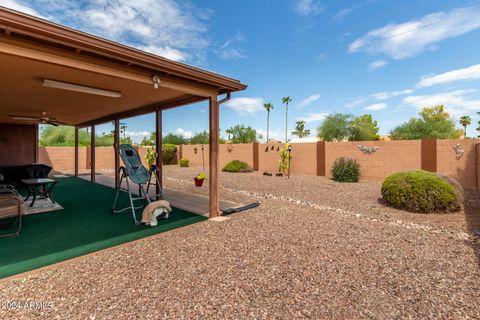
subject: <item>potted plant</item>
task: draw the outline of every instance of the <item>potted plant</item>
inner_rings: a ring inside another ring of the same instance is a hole
[[[195,178],[194,176],[195,185],[196,187],[200,187],[202,186],[204,181],[207,177],[205,173],[203,172],[199,173]]]

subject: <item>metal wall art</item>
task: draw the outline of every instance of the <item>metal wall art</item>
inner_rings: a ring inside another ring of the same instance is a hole
[[[454,145],[453,148],[455,152],[455,158],[458,160],[463,156],[464,152],[464,151],[465,150],[461,149],[461,145],[458,143]]]
[[[360,151],[365,154],[372,154],[376,152],[376,151],[380,148],[375,146],[371,147],[368,147],[363,145],[359,145],[357,146]]]

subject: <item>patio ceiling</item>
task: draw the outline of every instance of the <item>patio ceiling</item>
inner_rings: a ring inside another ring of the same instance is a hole
[[[0,80],[0,123],[17,123],[11,115],[40,117],[44,111],[46,116],[71,125],[88,125],[146,113],[204,100],[216,95],[246,89],[239,81],[147,53],[36,18],[9,10],[0,8],[0,69],[2,73]],[[110,97],[43,86],[44,80],[51,80],[114,92],[121,97]],[[159,89],[155,89],[152,78],[157,75],[160,79]]]

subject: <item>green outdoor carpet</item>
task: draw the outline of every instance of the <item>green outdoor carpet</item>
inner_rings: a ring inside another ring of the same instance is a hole
[[[62,261],[141,238],[201,221],[207,218],[175,208],[168,220],[160,220],[157,227],[143,226],[134,226],[131,211],[114,214],[110,213],[115,193],[114,189],[73,177],[60,179],[53,192],[54,197],[65,209],[61,210],[24,216],[22,231],[18,237],[0,238],[0,278],[6,277]],[[128,193],[121,192],[118,206],[125,207],[128,202]],[[0,230],[1,233],[8,230]]]

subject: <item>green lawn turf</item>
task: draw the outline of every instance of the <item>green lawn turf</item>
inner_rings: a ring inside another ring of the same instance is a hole
[[[22,231],[18,237],[0,238],[0,278],[6,277],[76,257],[96,251],[201,221],[207,218],[175,208],[168,220],[160,220],[157,227],[143,226],[134,226],[130,210],[115,214],[111,214],[111,208],[115,193],[114,189],[77,178],[72,177],[60,179],[53,192],[54,197],[59,204],[63,206],[63,210],[24,216]],[[124,207],[128,202],[128,195],[122,191],[118,205]]]

